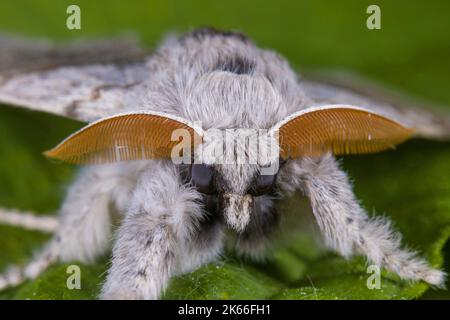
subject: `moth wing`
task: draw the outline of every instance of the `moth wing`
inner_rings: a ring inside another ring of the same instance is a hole
[[[64,45],[59,45],[43,40],[29,40],[0,34],[0,103],[9,104],[34,110],[47,112],[82,121],[91,122],[104,117],[131,109],[136,109],[135,97],[142,92],[144,83],[149,74],[145,64],[145,52],[136,40],[130,36],[116,39],[88,41],[77,41]]]
[[[450,112],[444,108],[424,103],[417,104],[417,101],[392,91],[374,83],[365,78],[348,73],[342,72],[331,72],[325,73],[310,73],[305,75],[301,80],[303,92],[306,97],[311,100],[311,105],[321,105],[340,104],[358,106],[372,111],[404,124],[408,127],[414,129],[416,136],[425,138],[442,140],[446,139],[450,139]]]

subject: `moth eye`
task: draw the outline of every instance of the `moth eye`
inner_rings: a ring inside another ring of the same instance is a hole
[[[191,167],[191,184],[196,187],[198,191],[204,194],[216,194],[217,192],[214,182],[214,171],[213,167],[201,164],[193,164]]]
[[[249,193],[253,196],[261,196],[261,195],[269,193],[272,189],[274,185],[276,177],[276,175],[259,175],[254,181],[250,189],[249,188]]]

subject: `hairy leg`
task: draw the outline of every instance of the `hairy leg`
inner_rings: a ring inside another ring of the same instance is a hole
[[[110,248],[111,234],[111,209],[115,207],[119,210],[123,210],[133,187],[136,183],[136,176],[139,171],[141,164],[138,165],[124,165],[88,167],[82,170],[71,187],[60,211],[59,223],[53,238],[39,251],[35,255],[33,259],[24,267],[10,267],[0,278],[0,289],[18,284],[26,280],[35,278],[57,260],[64,261],[78,260],[84,262],[90,262]]]
[[[0,223],[31,230],[39,231],[47,233],[52,233],[56,232],[59,224],[57,217],[53,216],[36,215],[30,212],[26,212],[13,209],[8,209],[0,208]]]
[[[222,244],[222,231],[221,226],[208,220],[208,216],[199,203],[202,199],[198,192],[180,182],[179,174],[176,168],[170,163],[161,162],[159,166],[152,167],[142,175],[132,197],[131,204],[123,223],[118,232],[116,241],[113,251],[113,259],[101,297],[105,299],[157,299],[166,287],[171,276],[184,272],[210,261],[220,253]]]
[[[290,168],[281,177],[286,191],[291,191],[296,187],[301,189],[310,200],[312,210],[319,227],[324,235],[326,244],[347,258],[354,252],[365,255],[372,263],[384,267],[405,279],[416,280],[423,280],[433,285],[442,286],[445,281],[445,273],[431,268],[423,259],[418,258],[416,253],[401,248],[401,236],[392,230],[389,220],[381,217],[369,218],[354,196],[352,189],[347,176],[340,168],[333,156],[328,155],[318,159],[302,159],[290,164]],[[286,174],[290,175],[292,184],[287,183]]]
[[[149,164],[143,163],[138,164],[128,163],[124,164],[94,166],[85,168],[77,180],[71,187],[67,197],[61,209],[60,218],[60,228],[55,237],[56,242],[59,236],[60,248],[59,258],[63,261],[77,260],[84,262],[91,262],[98,256],[103,254],[109,249],[112,238],[112,214],[124,212],[136,183],[139,172]]]

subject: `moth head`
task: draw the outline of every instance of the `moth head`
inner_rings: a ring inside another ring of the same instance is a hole
[[[190,184],[207,197],[214,200],[217,204],[220,213],[230,227],[239,232],[243,232],[255,212],[255,201],[260,197],[273,197],[276,193],[276,181],[277,173],[275,172],[268,174],[262,171],[260,166],[256,164],[216,164],[212,165],[195,163],[189,166],[187,175],[184,181]]]
[[[268,134],[267,130],[243,129],[211,130],[204,132],[201,148],[197,148],[194,156],[195,162],[191,165],[186,181],[192,185],[200,192],[210,197],[214,197],[220,212],[229,226],[237,231],[243,231],[250,220],[255,207],[255,197],[270,196],[275,192],[275,184],[279,154],[278,143]]]

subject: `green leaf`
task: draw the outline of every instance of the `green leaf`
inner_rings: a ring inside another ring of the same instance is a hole
[[[82,11],[82,31],[70,31],[65,28],[65,9],[71,2],[66,0],[17,3],[13,0],[0,2],[0,30],[4,30],[57,39],[117,34],[125,30],[136,30],[149,47],[153,47],[165,32],[206,25],[243,30],[262,46],[272,48],[286,55],[294,66],[305,68],[338,68],[358,71],[399,90],[450,106],[450,69],[448,28],[450,5],[448,1],[437,2],[432,6],[425,2],[411,6],[409,1],[379,1],[382,11],[382,31],[369,31],[365,26],[367,1],[315,2],[254,0],[242,2],[197,1],[169,3],[165,1],[137,2],[133,6],[111,1],[78,1]],[[227,254],[219,261],[173,279],[165,294],[164,299],[381,299],[450,298],[450,291],[429,289],[425,283],[405,283],[394,275],[383,271],[380,290],[367,288],[367,265],[360,256],[347,261],[325,250],[316,242],[317,230],[305,227],[308,221],[305,200],[298,197],[284,200],[280,211],[293,219],[282,232],[282,237],[266,260],[256,263]],[[353,179],[356,193],[370,213],[388,215],[404,236],[404,244],[419,251],[436,267],[444,266],[448,272],[450,263],[450,143],[413,140],[392,151],[374,155],[345,157],[342,164]],[[0,206],[18,208],[45,214],[55,213],[63,199],[66,187],[72,179],[75,171],[73,167],[48,161],[40,154],[80,127],[80,123],[41,113],[0,106]],[[53,266],[37,279],[0,293],[0,299],[92,299],[98,296],[108,263],[105,259],[92,266],[75,263],[81,267],[81,290],[69,290],[66,285],[68,264]],[[43,234],[0,225],[0,271],[12,263],[24,264],[49,237]]]
[[[105,265],[84,266],[81,264],[77,264],[81,270],[81,280],[82,278],[81,288],[69,289],[67,285],[67,280],[71,274],[67,268],[70,265],[55,265],[50,268],[41,276],[35,280],[19,287],[12,297],[15,299],[51,300],[68,300],[73,299],[80,300],[93,299],[97,298],[99,290],[103,281]]]

